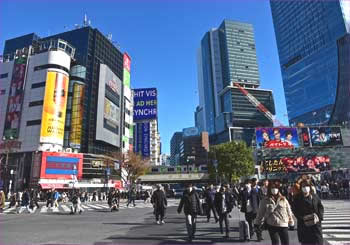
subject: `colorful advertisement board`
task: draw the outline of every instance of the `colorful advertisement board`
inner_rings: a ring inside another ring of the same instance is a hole
[[[72,110],[71,123],[70,139],[69,141],[70,147],[79,149],[81,144],[82,130],[82,125],[84,106],[83,107],[84,91],[85,87],[83,84],[75,83],[73,86]]]
[[[136,137],[135,152],[139,153],[144,157],[149,157],[150,155],[150,123],[148,122],[144,123],[136,123],[136,130],[137,134]]]
[[[340,127],[311,127],[309,128],[312,145],[313,147],[318,146],[332,146],[343,145],[342,137]]]
[[[42,152],[42,161],[40,175],[40,179],[65,179],[72,180],[75,176],[78,180],[82,178],[83,162],[83,154],[77,153],[71,153],[49,152]]]
[[[301,137],[303,144],[304,147],[310,147],[311,145],[310,137],[309,133],[308,128],[301,128]]]
[[[260,161],[261,171],[265,173],[284,172],[319,172],[326,171],[331,169],[329,156],[302,156],[298,157],[288,157],[273,159],[265,159]]]
[[[297,129],[295,128],[284,128],[278,127],[280,128],[256,128],[256,140],[257,148],[294,148],[299,147],[299,143]]]
[[[44,102],[43,107],[41,127],[40,142],[43,143],[49,143],[54,144],[63,145],[66,110],[67,103],[68,85],[69,81],[67,76],[62,73],[49,71],[47,74],[47,78],[46,82]]]
[[[105,98],[104,105],[104,128],[109,129],[107,130],[111,131],[116,134],[119,134],[119,127],[118,129],[119,121],[119,108],[112,102],[109,99]]]
[[[126,53],[124,53],[123,58],[123,82],[126,87],[130,88],[130,69],[131,61],[130,56]]]
[[[142,89],[134,89],[134,109],[133,118],[134,122],[148,120],[157,119],[157,89],[155,88],[144,88]]]
[[[18,55],[14,61],[14,65],[13,70],[8,99],[7,109],[5,118],[6,118],[4,127],[4,131],[3,135],[7,138],[17,139],[19,137],[20,123],[21,116],[22,112],[22,106],[24,94],[25,77],[26,73],[27,60],[27,56],[23,57],[22,55]]]

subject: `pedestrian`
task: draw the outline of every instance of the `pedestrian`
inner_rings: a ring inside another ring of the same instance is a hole
[[[246,185],[244,190],[242,191],[241,195],[241,202],[242,204],[241,208],[241,212],[245,213],[245,218],[249,225],[250,237],[250,238],[254,235],[253,222],[256,217],[259,205],[260,200],[259,197],[259,191],[257,187],[256,186],[256,180],[255,178],[250,181],[246,181]]]
[[[151,195],[149,190],[146,190],[145,193],[145,198],[144,203],[147,204],[145,203],[150,203],[151,201]]]
[[[19,214],[23,212],[25,210],[27,210],[28,213],[32,213],[32,210],[31,212],[29,207],[30,203],[30,194],[28,190],[25,190],[22,195],[21,205],[20,206],[17,210],[18,215]]]
[[[310,244],[323,244],[323,237],[322,232],[321,221],[323,220],[324,208],[319,197],[314,193],[312,191],[312,184],[310,179],[303,179],[300,183],[301,191],[296,195],[292,204],[292,209],[294,214],[297,219],[297,230],[298,238],[299,242],[303,245]]]
[[[46,207],[48,208],[50,204],[51,209],[53,206],[53,193],[51,189],[49,190],[48,191],[46,195],[46,201],[47,199]]]
[[[128,200],[127,207],[129,207],[129,204],[132,203],[133,203],[134,208],[136,206],[135,202],[136,196],[136,192],[135,187],[131,187],[133,188],[129,191],[128,196]]]
[[[81,205],[81,201],[79,191],[75,192],[73,192],[71,202],[72,202],[71,209],[71,213],[69,214],[74,214],[78,212],[80,215],[82,212]]]
[[[0,190],[0,213],[2,213],[4,208],[5,208],[5,195],[3,190]]]
[[[35,212],[36,209],[40,208],[39,204],[38,203],[38,194],[36,190],[32,189],[31,190],[30,196],[31,200],[31,205],[30,205],[32,210]]]
[[[201,214],[201,209],[199,196],[192,186],[192,184],[188,184],[186,189],[184,192],[179,205],[177,211],[180,214],[183,208],[186,220],[186,224],[188,235],[189,242],[193,242],[191,241],[195,238],[196,226],[196,217]]]
[[[214,206],[214,202],[216,191],[214,188],[213,184],[210,184],[204,194],[204,198],[206,205],[207,210],[202,210],[207,213],[207,222],[210,222],[211,215],[211,211],[212,212],[216,223],[217,222],[218,222],[219,219],[218,219],[216,211]]]
[[[267,196],[261,200],[257,215],[255,222],[256,230],[260,230],[263,224],[268,231],[270,236],[272,245],[278,245],[280,240],[282,245],[289,245],[288,227],[294,227],[294,223],[293,216],[290,205],[286,197],[281,194],[280,189],[280,182],[276,181],[269,183]],[[262,240],[258,232],[257,234],[259,242]]]
[[[151,199],[151,203],[153,204],[154,212],[157,224],[163,224],[165,223],[164,219],[165,213],[167,206],[167,200],[165,194],[163,190],[161,190],[161,185],[158,184],[157,186],[157,190],[155,191],[154,192]]]
[[[55,190],[53,195],[54,207],[57,208],[59,207],[59,203],[58,202],[61,196],[59,192],[56,190]]]
[[[232,210],[233,206],[233,202],[232,197],[229,192],[228,194],[227,188],[224,184],[220,189],[220,191],[215,194],[214,205],[217,212],[219,216],[219,220],[220,230],[221,234],[223,234],[223,220],[225,223],[225,234],[224,238],[229,238],[229,224],[228,215]]]

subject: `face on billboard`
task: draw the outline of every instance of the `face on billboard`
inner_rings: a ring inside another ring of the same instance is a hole
[[[148,88],[144,89],[134,89],[134,110],[133,117],[134,121],[139,121],[146,120],[157,119],[157,89],[155,88]]]
[[[68,77],[64,74],[57,72],[50,72],[50,70],[47,74],[47,79],[45,89],[45,94],[43,108],[41,129],[40,140],[41,143],[49,143],[63,145],[64,130],[65,122],[66,110],[68,87]]]
[[[310,132],[311,140],[313,146],[330,146],[341,145],[343,144],[342,140],[341,131],[339,127],[319,127],[317,128],[309,128]]]
[[[111,126],[114,130],[113,131],[114,133],[116,129],[117,131],[119,120],[119,109],[116,105],[106,98],[105,97],[104,110],[104,120],[106,125],[107,123],[108,127],[106,126],[105,128],[109,129]]]
[[[256,131],[256,135],[257,147],[259,148],[263,147],[270,148],[290,148],[299,147],[298,137],[297,130],[296,128],[257,128]]]

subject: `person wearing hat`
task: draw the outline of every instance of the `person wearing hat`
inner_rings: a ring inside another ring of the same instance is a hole
[[[197,215],[202,214],[201,210],[200,199],[197,192],[195,190],[192,186],[192,184],[188,184],[185,191],[184,192],[179,205],[177,211],[180,214],[183,208],[186,219],[186,225],[188,234],[189,242],[193,242],[191,241],[195,238],[196,226],[196,219]]]
[[[161,189],[161,185],[159,184],[155,187],[158,188],[154,192],[151,199],[151,203],[153,204],[156,221],[157,224],[164,224],[165,222],[164,220],[165,212],[167,205],[167,200],[163,190]]]
[[[3,190],[0,190],[0,213],[2,213],[4,208],[5,208],[5,195]]]

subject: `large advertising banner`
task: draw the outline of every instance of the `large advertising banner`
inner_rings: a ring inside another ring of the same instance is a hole
[[[288,157],[273,159],[265,159],[260,161],[261,171],[265,173],[288,172],[319,172],[326,171],[331,169],[330,162],[330,156],[301,156],[299,157]]]
[[[3,136],[7,138],[17,139],[19,137],[20,123],[22,107],[24,92],[25,79],[27,60],[27,56],[23,57],[19,54],[18,57],[14,60],[14,64],[12,77],[10,85],[7,108],[6,117],[4,128],[4,132]]]
[[[42,152],[42,162],[41,167],[40,178],[45,179],[67,179],[72,180],[75,176],[78,180],[82,178],[83,168],[83,154],[79,153],[70,153],[48,152]]]
[[[63,145],[66,110],[67,101],[68,85],[69,81],[67,75],[57,72],[48,71],[47,76],[43,108],[41,128],[40,141],[42,143],[49,143],[54,144]]]
[[[143,89],[134,89],[134,109],[133,118],[134,122],[139,121],[157,119],[157,89],[155,88],[145,88]]]
[[[119,128],[118,130],[119,120],[119,108],[112,102],[109,99],[105,98],[104,107],[104,128],[109,129],[107,130],[111,131],[116,134],[119,134]]]
[[[309,130],[310,130],[310,134],[312,145],[313,146],[332,146],[343,145],[342,137],[340,127],[310,127]]]
[[[130,69],[131,61],[130,56],[126,53],[124,53],[123,58],[123,82],[126,87],[130,88]]]
[[[263,148],[261,147],[270,148],[294,148],[299,147],[297,128],[256,128],[256,140],[257,148]]]
[[[84,91],[85,87],[83,84],[75,83],[73,86],[72,110],[71,124],[71,127],[69,143],[72,148],[77,148],[79,149],[81,144],[82,130],[82,125],[84,106],[83,107]]]
[[[309,133],[308,128],[301,128],[301,137],[303,144],[304,147],[310,147],[311,145]]]
[[[135,146],[135,152],[139,153],[144,157],[149,157],[150,155],[150,123],[148,122],[144,122],[146,123],[136,123],[136,133],[137,131]]]

